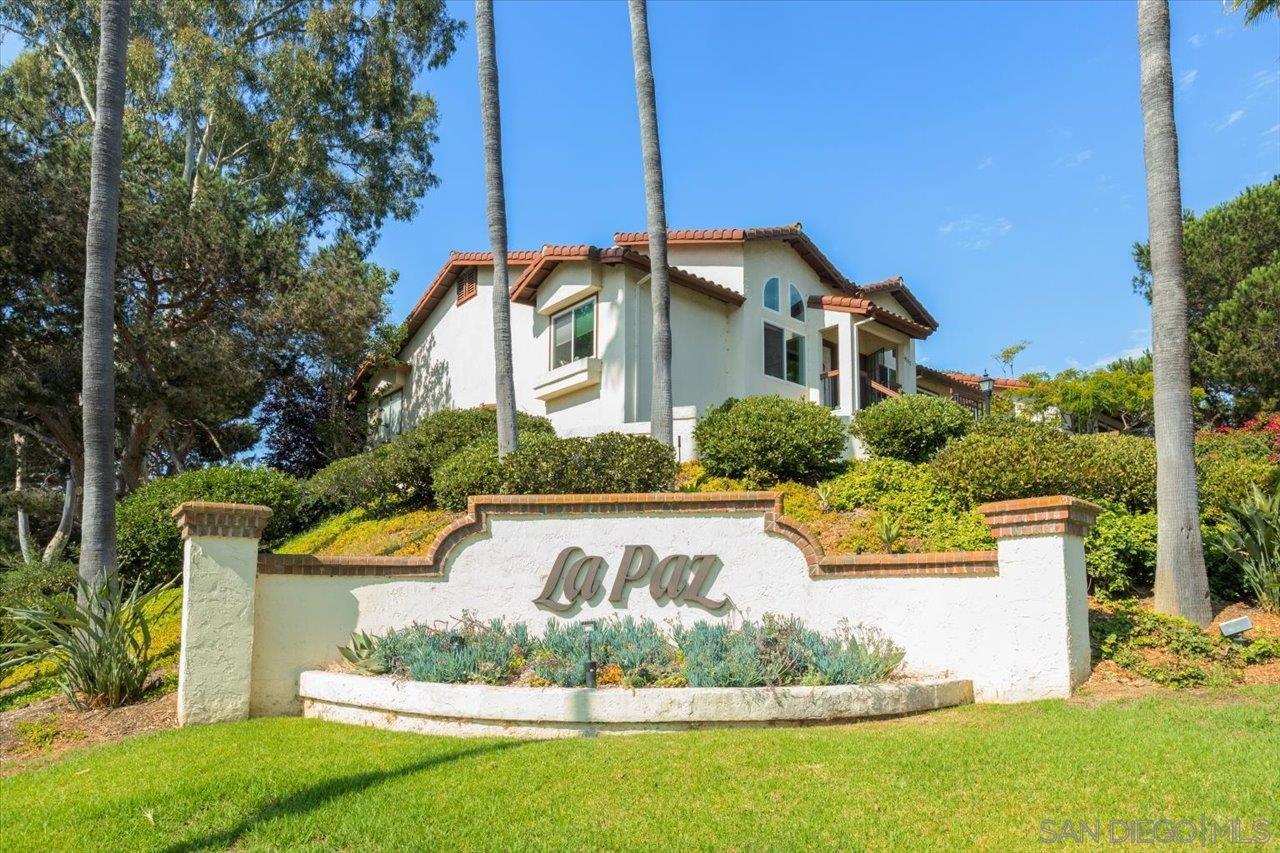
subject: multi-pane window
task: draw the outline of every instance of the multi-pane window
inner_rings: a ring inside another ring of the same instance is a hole
[[[591,357],[595,354],[595,310],[596,300],[592,298],[553,316],[551,321],[552,331],[551,367],[556,368],[580,359]]]
[[[892,348],[885,348],[877,351],[871,356],[872,372],[872,378],[879,383],[895,389],[898,383],[896,353]]]
[[[764,323],[764,371],[766,375],[803,385],[805,381],[805,338],[803,334],[783,329],[768,323]]]
[[[385,440],[395,437],[402,432],[403,407],[402,402],[403,396],[401,391],[395,391],[380,397],[379,404],[378,435],[380,439]]]

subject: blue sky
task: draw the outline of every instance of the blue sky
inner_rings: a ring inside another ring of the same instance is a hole
[[[1134,4],[1130,2],[1040,3],[650,3],[650,15],[670,227],[770,226],[798,220],[848,276],[862,282],[901,274],[942,325],[919,351],[931,367],[995,370],[990,354],[1019,338],[1033,342],[1015,366],[1018,371],[1090,365],[1149,343],[1149,310],[1131,291],[1131,243],[1146,236],[1146,219]],[[645,218],[627,15],[622,2],[497,2],[496,9],[510,239],[512,248],[536,248],[546,243],[609,243],[615,230],[643,230]],[[1215,0],[1173,4],[1173,40],[1185,205],[1200,211],[1280,172],[1280,26],[1274,18],[1247,29]],[[401,273],[391,306],[400,320],[451,250],[488,249],[473,35],[471,31],[450,66],[419,79],[438,99],[441,116],[435,169],[441,180],[412,221],[387,224],[373,259]],[[473,4],[456,3],[452,13],[470,22]]]
[[[1134,2],[877,3],[658,2],[650,11],[670,227],[769,226],[799,221],[847,275],[865,282],[901,274],[942,325],[919,351],[929,366],[979,371],[996,368],[991,353],[1021,338],[1032,342],[1015,366],[1018,372],[1093,365],[1149,344],[1149,308],[1131,289],[1131,242],[1146,238],[1146,217]],[[547,243],[608,243],[615,230],[643,230],[645,218],[627,14],[623,2],[500,2],[496,4],[509,227],[512,248],[536,248]],[[1173,3],[1173,39],[1184,205],[1200,211],[1280,172],[1280,24],[1274,17],[1248,28],[1216,0]],[[441,115],[435,169],[442,183],[424,199],[414,220],[386,224],[372,258],[401,275],[391,301],[393,318],[402,319],[451,250],[488,249],[473,31],[469,31],[451,64],[417,81],[437,98]],[[0,63],[9,60],[18,47],[11,37],[0,44]],[[473,3],[457,2],[452,14],[471,22]]]

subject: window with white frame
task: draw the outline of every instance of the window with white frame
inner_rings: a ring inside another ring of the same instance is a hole
[[[378,437],[382,440],[387,440],[401,434],[403,425],[403,391],[396,390],[383,396],[379,399],[378,412]]]
[[[551,368],[556,368],[580,359],[587,358],[595,355],[595,317],[596,299],[593,297],[552,316],[551,323],[552,330],[551,343]]]
[[[802,321],[805,319],[805,303],[804,298],[800,290],[793,283],[789,287],[789,310],[790,316],[794,319]]]
[[[775,277],[768,279],[764,284],[762,301],[764,308],[774,311],[780,311],[780,280]]]
[[[805,337],[803,333],[787,330],[769,323],[764,323],[764,371],[766,375],[797,384],[805,384]]]

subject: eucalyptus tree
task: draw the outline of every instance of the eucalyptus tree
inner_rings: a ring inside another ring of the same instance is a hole
[[[249,416],[280,373],[309,364],[319,336],[341,351],[349,329],[367,332],[383,318],[386,277],[378,274],[327,281],[329,311],[310,310],[320,303],[310,272],[323,248],[347,242],[365,254],[384,219],[411,217],[421,196],[438,182],[431,169],[437,114],[434,99],[413,87],[416,73],[448,61],[462,27],[438,0],[230,0],[213,4],[183,0],[134,0],[128,62],[115,309],[117,408],[114,424],[120,491],[127,491],[158,464],[171,470],[212,453],[225,456],[257,441]],[[81,303],[86,264],[83,248],[66,239],[65,223],[85,216],[89,137],[97,110],[90,69],[98,38],[98,18],[83,0],[11,0],[0,5],[0,28],[17,33],[24,48],[0,74],[0,340],[4,340],[6,369],[0,372],[0,417],[30,425],[58,444],[77,473],[84,465],[78,371]]]
[[[1157,550],[1155,606],[1158,611],[1185,617],[1203,626],[1212,618],[1199,521],[1194,444],[1187,300],[1183,266],[1182,217],[1177,138],[1174,112],[1168,0],[1138,0],[1138,34],[1150,248],[1154,392],[1153,413],[1157,460]]]
[[[129,33],[129,0],[102,0],[95,100],[86,245],[82,348],[82,403],[84,447],[84,488],[79,574],[89,589],[100,589],[105,579],[113,579],[116,571],[115,486],[115,365],[114,347],[115,273],[125,95],[125,70]]]
[[[481,98],[483,147],[485,164],[488,226],[493,262],[492,306],[495,365],[495,394],[499,457],[518,448],[510,314],[509,274],[507,260],[508,244],[502,162],[500,105],[493,8],[492,0],[476,0],[475,9],[479,85]]]
[[[641,136],[650,262],[650,291],[652,311],[652,353],[651,436],[669,446],[673,444],[673,404],[671,382],[670,284],[667,257],[667,230],[661,157],[656,109],[656,100],[647,16],[647,0],[629,0],[629,9],[636,95]]]

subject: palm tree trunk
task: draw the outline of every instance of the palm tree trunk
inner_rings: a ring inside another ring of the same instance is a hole
[[[629,0],[629,6],[636,94],[642,145],[651,273],[650,288],[652,311],[652,386],[650,420],[652,437],[670,447],[673,443],[671,369],[670,289],[667,255],[667,231],[661,158],[656,111],[656,100],[648,29],[646,0]]]
[[[1154,421],[1157,456],[1157,503],[1158,525],[1155,606],[1159,612],[1182,616],[1204,626],[1212,617],[1200,530],[1197,493],[1185,283],[1177,136],[1174,115],[1168,0],[1138,0],[1138,27],[1151,264],[1153,279],[1151,296],[1154,386]]]
[[[498,438],[498,452],[500,457],[516,449],[518,444],[511,333],[507,235],[504,181],[502,165],[500,108],[492,0],[476,0],[476,31],[478,55],[478,72],[482,111],[482,129],[485,160],[488,226],[493,262],[493,322],[495,369],[495,396]]]
[[[121,154],[129,9],[129,0],[102,0],[100,41],[96,93],[96,114],[92,150],[91,181],[86,238],[86,270],[84,299],[82,401],[85,460],[80,577],[95,588],[116,572],[115,487],[115,406],[113,329],[114,319],[114,282],[121,172]]]

